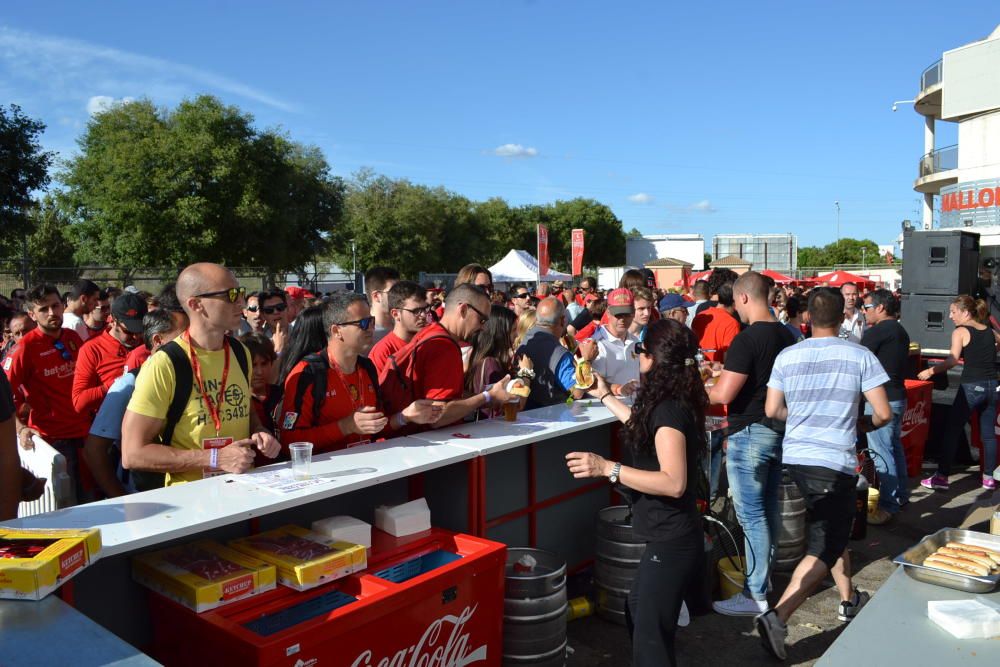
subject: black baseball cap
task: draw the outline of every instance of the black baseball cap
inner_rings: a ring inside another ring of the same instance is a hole
[[[137,294],[126,292],[113,300],[111,308],[113,318],[124,326],[131,334],[143,334],[143,318],[147,312],[147,304],[145,299]]]

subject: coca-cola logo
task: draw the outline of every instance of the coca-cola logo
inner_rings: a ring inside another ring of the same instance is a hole
[[[460,667],[487,660],[487,646],[483,645],[473,650],[469,650],[470,633],[462,631],[477,609],[477,605],[470,608],[466,607],[459,616],[447,615],[431,623],[425,630],[421,638],[414,644],[383,657],[376,662],[372,650],[365,650],[352,662],[352,667]],[[444,633],[450,625],[450,631],[445,641]]]
[[[223,585],[223,600],[229,600],[235,597],[243,594],[251,590],[253,586],[253,575],[249,574],[228,582]]]
[[[920,427],[929,423],[929,412],[926,401],[922,400],[907,408],[903,414],[901,422],[901,437],[905,437],[910,433]]]

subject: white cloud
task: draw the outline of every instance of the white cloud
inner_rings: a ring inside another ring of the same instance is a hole
[[[654,197],[646,193],[640,192],[638,193],[628,196],[628,200],[634,203],[639,204],[649,204],[654,201]]]
[[[90,97],[87,102],[86,107],[87,113],[91,116],[106,112],[118,104],[126,104],[135,100],[131,97],[125,97],[118,99],[109,96],[99,95]]]
[[[137,91],[159,102],[176,102],[181,98],[202,92],[230,94],[287,112],[296,111],[293,105],[243,83],[204,69],[90,43],[0,27],[0,74],[8,80],[15,79],[21,84],[17,87],[55,101],[85,103],[80,91],[97,88],[113,93]]]
[[[713,213],[717,210],[709,200],[705,199],[688,206],[688,209],[695,212],[709,213]]]
[[[533,147],[526,147],[520,144],[507,143],[500,146],[494,149],[494,154],[500,157],[511,158],[525,158],[536,157],[538,153],[537,149]]]

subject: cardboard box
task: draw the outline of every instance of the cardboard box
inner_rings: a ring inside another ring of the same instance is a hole
[[[288,525],[277,529],[229,542],[230,547],[276,566],[279,583],[297,590],[307,590],[365,569],[367,563],[366,550],[364,546],[328,538],[295,525]]]
[[[199,613],[276,588],[276,570],[274,566],[209,540],[200,540],[188,544],[139,555],[132,558],[133,580]]]
[[[0,598],[40,600],[60,586],[98,558],[101,548],[100,530],[96,529],[76,530],[29,529],[0,528]]]

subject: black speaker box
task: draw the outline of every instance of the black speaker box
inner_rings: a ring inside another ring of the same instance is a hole
[[[949,318],[949,308],[955,297],[951,295],[946,296],[902,293],[901,298],[901,313],[900,322],[909,335],[911,342],[919,343],[925,353],[929,350],[946,351],[950,349],[952,332],[954,331],[954,324]]]
[[[927,230],[926,231],[908,230],[904,232],[902,280],[902,292],[910,294],[945,295],[956,296],[962,294],[971,294],[977,285],[980,254],[980,240],[978,234],[960,229]]]

